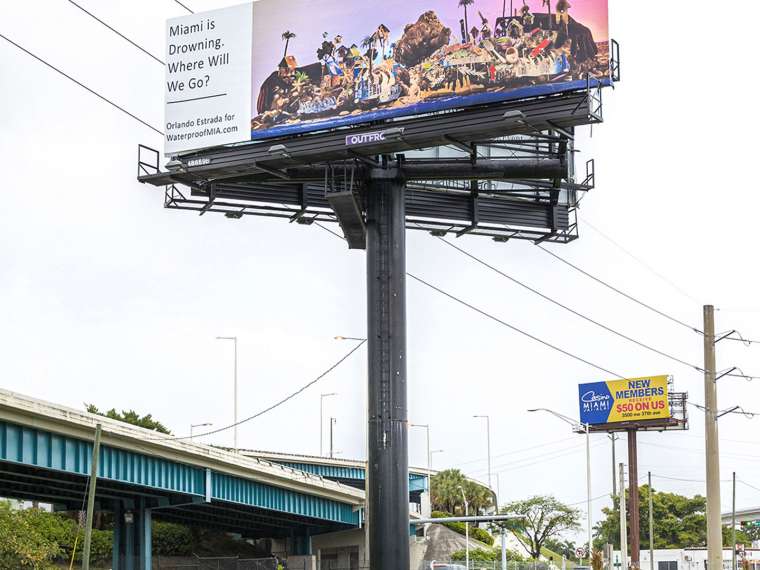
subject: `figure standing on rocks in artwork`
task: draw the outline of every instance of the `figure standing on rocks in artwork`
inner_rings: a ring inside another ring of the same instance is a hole
[[[571,6],[568,0],[558,0],[556,6],[556,20],[558,25],[563,25],[566,31],[569,23],[569,10]]]
[[[532,26],[534,22],[534,17],[530,10],[530,7],[525,3],[520,10],[523,27],[527,27]]]

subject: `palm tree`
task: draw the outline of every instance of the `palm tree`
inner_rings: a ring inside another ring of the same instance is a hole
[[[474,0],[459,0],[459,6],[463,7],[464,9],[465,28],[466,34],[469,27],[468,23],[467,10],[467,6],[474,5]],[[463,40],[466,42],[470,39],[468,37]]]
[[[377,36],[374,32],[373,34],[366,37],[362,40],[362,47],[367,49],[366,55],[368,56],[369,60],[369,72],[370,76],[372,75],[373,65],[373,61],[376,54],[375,45],[377,40]]]
[[[285,42],[284,56],[282,57],[287,57],[287,54],[290,40],[296,37],[296,34],[288,30],[284,32],[283,32],[281,37],[286,43]]]

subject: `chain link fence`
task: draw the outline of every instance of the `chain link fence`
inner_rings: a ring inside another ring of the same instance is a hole
[[[466,564],[464,560],[425,560],[420,565],[418,570],[502,570],[501,561],[484,561],[470,560],[469,567]],[[554,566],[542,561],[530,561],[526,562],[508,561],[506,570],[559,570],[558,566]]]
[[[153,566],[154,570],[277,570],[277,559],[272,557],[251,559],[247,559],[236,557],[201,557],[197,556],[189,557],[165,557],[159,556],[154,558]]]

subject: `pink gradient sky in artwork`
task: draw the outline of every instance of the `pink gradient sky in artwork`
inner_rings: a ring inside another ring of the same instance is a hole
[[[400,38],[406,25],[415,22],[424,11],[433,10],[445,25],[452,29],[452,44],[460,35],[459,21],[465,13],[457,0],[260,0],[254,3],[254,68],[253,73],[254,99],[262,82],[276,67],[283,55],[284,43],[280,36],[287,29],[297,34],[289,43],[289,54],[295,56],[300,66],[317,62],[316,51],[321,44],[324,31],[330,40],[340,33],[345,45],[361,44],[362,39],[374,32],[380,23],[390,28],[392,42]],[[570,14],[574,19],[590,28],[596,42],[608,40],[608,0],[571,0]],[[482,13],[492,27],[496,18],[502,15],[504,0],[475,0],[474,4],[468,7],[468,22],[470,28],[481,23],[478,12]],[[545,12],[541,0],[526,0],[534,13]],[[522,0],[513,0],[512,4],[516,10],[522,5]],[[510,10],[510,0],[506,0],[506,11]],[[557,0],[552,0],[552,11]]]

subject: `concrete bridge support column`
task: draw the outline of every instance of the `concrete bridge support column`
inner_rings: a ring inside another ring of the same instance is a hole
[[[123,570],[123,567],[121,563],[121,556],[123,537],[124,516],[122,507],[120,502],[116,502],[113,509],[114,525],[112,543],[112,570]]]
[[[141,511],[139,519],[140,523],[140,570],[152,570],[152,515],[151,510],[141,505]]]

